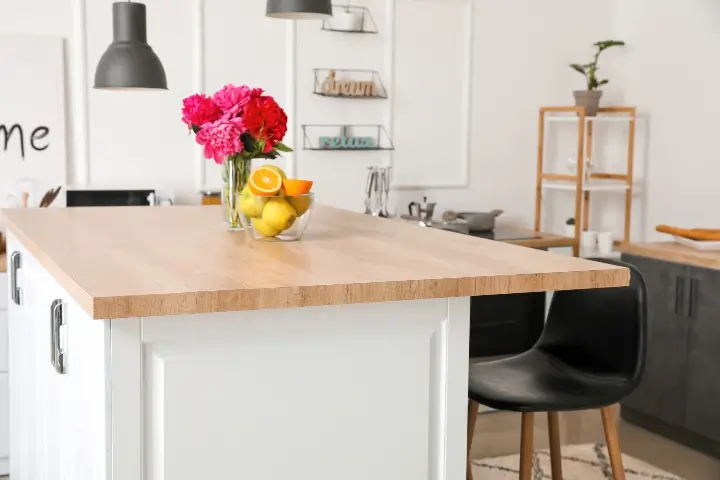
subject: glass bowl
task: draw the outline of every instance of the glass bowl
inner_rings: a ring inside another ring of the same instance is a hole
[[[308,226],[314,205],[314,193],[295,196],[275,196],[269,197],[257,196],[247,191],[238,194],[236,203],[243,228],[256,240],[271,241],[293,241],[300,240]]]

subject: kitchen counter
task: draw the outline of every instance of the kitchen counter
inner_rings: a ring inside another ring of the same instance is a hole
[[[425,229],[319,205],[303,241],[283,244],[251,241],[242,233],[227,233],[219,220],[221,207],[178,207],[170,209],[136,207],[4,210],[6,226],[93,318],[114,318],[394,301],[616,286],[628,283],[628,271],[615,267],[431,229]],[[526,247],[539,239],[516,241]],[[543,241],[553,244],[563,237]]]
[[[502,229],[504,233],[516,232],[525,235],[532,235],[534,238],[526,238],[502,240],[506,243],[530,248],[541,249],[567,247],[572,247],[574,243],[573,238],[558,235],[549,233],[517,228],[505,228],[507,229]]]
[[[222,224],[220,206],[160,208],[131,207],[5,210],[9,252],[19,253],[18,301],[10,304],[10,435],[11,478],[70,478],[74,480],[240,478],[259,480],[306,477],[316,480],[359,480],[464,479],[466,472],[467,389],[471,300],[471,296],[619,286],[629,283],[628,269],[516,246],[318,206],[304,240],[292,243],[256,242],[242,232],[228,233]]]
[[[720,269],[720,251],[703,251],[699,250],[672,242],[656,242],[652,243],[634,243],[620,247],[621,252],[634,255],[649,257],[661,260],[700,267],[715,269]]]
[[[5,273],[7,270],[7,263],[6,254],[0,254],[0,273]]]

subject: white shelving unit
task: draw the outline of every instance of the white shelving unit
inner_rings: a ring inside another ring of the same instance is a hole
[[[542,231],[542,202],[543,192],[554,191],[569,191],[575,193],[575,231],[573,247],[573,255],[580,256],[580,233],[589,229],[589,207],[592,192],[616,192],[625,194],[625,215],[623,243],[629,242],[631,219],[632,197],[640,192],[633,180],[636,107],[610,107],[600,108],[597,116],[585,116],[585,107],[569,106],[561,107],[541,107],[539,113],[539,129],[535,213],[535,231]],[[592,171],[586,171],[585,161],[592,159],[593,133],[593,126],[599,123],[624,123],[628,125],[627,161],[625,171],[621,173],[612,173]],[[555,122],[569,122],[577,124],[576,165],[572,174],[546,173],[545,168],[545,138],[546,126]]]

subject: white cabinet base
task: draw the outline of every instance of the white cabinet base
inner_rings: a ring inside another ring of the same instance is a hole
[[[462,298],[127,319],[92,320],[31,256],[23,254],[23,306],[10,305],[11,435],[12,480],[196,480],[200,478],[249,478],[256,480],[303,478],[323,480],[464,480],[465,472],[469,318],[470,298]],[[60,298],[67,332],[66,375],[58,374],[50,364],[50,304]],[[12,238],[9,246],[23,250]]]
[[[123,389],[113,392],[113,425],[124,424],[119,436],[113,431],[113,448],[123,451],[123,461],[113,467],[114,478],[142,478],[148,480],[238,477],[265,480],[296,477],[333,480],[340,476],[348,480],[385,479],[462,479],[465,474],[465,418],[467,394],[469,299],[437,300],[171,317],[113,321],[111,326],[113,378],[122,379]]]

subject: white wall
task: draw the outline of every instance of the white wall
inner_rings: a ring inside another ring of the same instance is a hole
[[[316,22],[298,24],[297,42],[287,23],[264,18],[264,0],[148,0],[149,40],[166,67],[171,91],[127,93],[84,90],[83,81],[91,87],[94,68],[111,38],[111,0],[1,0],[0,29],[64,35],[68,40],[70,113],[69,183],[81,183],[87,179],[92,185],[161,186],[178,190],[189,200],[205,176],[207,186],[218,186],[218,174],[211,162],[200,163],[198,152],[179,120],[180,99],[198,89],[213,90],[227,82],[262,85],[292,112],[295,154],[290,156],[299,175],[314,179],[322,202],[360,210],[366,166],[393,162],[402,189],[395,198],[401,206],[425,193],[439,204],[438,208],[475,209],[504,208],[509,219],[528,224],[532,221],[537,107],[572,102],[571,92],[582,80],[567,67],[567,62],[588,56],[590,43],[613,35],[613,4],[572,0],[473,0],[357,0],[371,9],[380,30],[380,35],[347,35],[322,32]],[[302,152],[302,123],[384,123],[395,136],[396,152]],[[380,72],[391,99],[373,101],[328,99],[311,95],[313,67],[370,68]],[[296,58],[287,57],[296,48]]]
[[[568,67],[569,63],[590,57],[592,42],[612,37],[614,7],[606,2],[563,0],[545,0],[541,2],[522,0],[475,0],[474,25],[470,167],[467,188],[419,190],[402,193],[402,204],[425,195],[438,202],[440,211],[448,208],[487,211],[498,207],[507,212],[500,220],[531,226],[534,216],[534,201],[537,149],[537,124],[538,108],[543,105],[572,105],[572,90],[582,88],[582,78]],[[434,153],[438,169],[449,168],[459,160]],[[605,95],[614,97],[614,84]]]
[[[720,162],[717,157],[720,150],[719,126],[716,115],[720,106],[720,91],[717,80],[720,70],[720,3],[712,0],[619,0],[617,4],[617,35],[628,42],[624,66],[623,91],[626,100],[635,104],[648,116],[650,123],[648,154],[647,204],[645,232],[648,240],[668,238],[654,233],[654,227],[660,223],[692,227],[718,228],[720,224]]]

